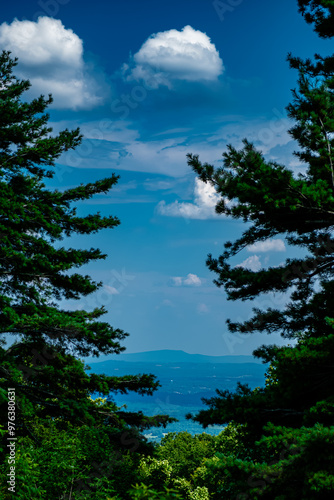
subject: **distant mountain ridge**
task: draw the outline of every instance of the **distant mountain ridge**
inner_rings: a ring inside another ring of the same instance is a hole
[[[104,358],[88,358],[86,361],[90,363],[98,363],[106,361],[114,361],[156,363],[212,363],[216,364],[225,363],[231,364],[250,363],[262,364],[261,360],[255,358],[249,355],[232,355],[212,356],[197,354],[190,354],[181,350],[156,350],[154,351],[148,351],[136,353],[128,353],[103,357]]]

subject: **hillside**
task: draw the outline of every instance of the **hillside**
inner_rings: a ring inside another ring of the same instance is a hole
[[[96,358],[87,358],[87,362],[90,364],[112,360],[113,361],[137,362],[156,363],[211,363],[215,364],[226,363],[230,364],[251,363],[261,364],[261,361],[249,355],[234,355],[212,356],[197,354],[190,354],[181,350],[157,350],[153,351],[149,351],[136,353],[127,353],[116,355],[100,357],[98,362]]]

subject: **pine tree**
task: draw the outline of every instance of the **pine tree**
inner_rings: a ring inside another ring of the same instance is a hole
[[[303,60],[290,54],[288,58],[291,67],[298,70],[298,86],[287,109],[289,117],[296,122],[289,132],[300,148],[294,153],[306,167],[306,173],[297,175],[283,165],[266,159],[249,141],[245,140],[241,151],[230,145],[223,155],[223,167],[217,168],[200,162],[198,156],[189,155],[189,164],[203,181],[211,183],[221,196],[215,210],[247,223],[242,236],[235,241],[226,243],[224,253],[218,257],[208,256],[207,265],[216,274],[215,285],[224,288],[229,300],[252,300],[264,293],[286,293],[289,298],[284,309],[253,309],[254,316],[246,322],[227,321],[230,333],[276,332],[295,343],[282,346],[272,345],[259,347],[253,354],[269,364],[265,387],[252,390],[239,382],[236,392],[218,389],[215,397],[205,400],[207,407],[192,418],[204,426],[232,422],[243,425],[245,435],[236,439],[242,441],[248,451],[248,458],[241,458],[237,455],[219,456],[208,467],[212,476],[220,478],[220,486],[212,498],[231,498],[330,499],[334,492],[334,470],[332,449],[334,440],[334,334],[333,330],[334,278],[334,56],[323,57],[316,54],[313,60]],[[249,245],[275,237],[282,237],[290,247],[299,249],[301,257],[289,258],[278,267],[263,268],[258,271],[233,266],[230,260]],[[307,22],[314,23],[316,32],[323,38],[333,37],[334,0],[298,0],[299,8]]]
[[[334,239],[333,235],[334,215],[334,58],[316,55],[314,62],[293,57],[290,53],[288,57],[291,67],[299,70],[298,88],[293,91],[293,100],[286,110],[295,123],[289,132],[301,148],[294,154],[307,166],[306,174],[295,175],[292,171],[276,162],[266,160],[261,152],[245,139],[243,149],[237,151],[231,144],[223,155],[223,167],[217,168],[200,162],[197,155],[189,155],[189,163],[203,181],[211,183],[222,197],[215,210],[248,223],[242,236],[235,241],[226,243],[224,253],[216,259],[209,254],[207,262],[209,268],[218,275],[214,282],[220,287],[224,287],[229,300],[252,300],[263,293],[278,292],[290,293],[290,299],[283,310],[270,308],[264,310],[253,308],[254,316],[241,324],[228,320],[228,327],[231,333],[277,332],[286,338],[299,341],[296,347],[263,346],[253,353],[267,362],[273,362],[266,390],[251,391],[241,385],[235,395],[221,390],[219,397],[207,402],[211,408],[199,414],[196,418],[206,424],[218,419],[220,423],[238,414],[241,422],[252,415],[259,428],[270,418],[277,423],[300,425],[317,402],[329,398],[333,402],[333,334],[331,318],[334,305]],[[301,249],[305,256],[286,259],[285,263],[277,267],[262,268],[258,271],[233,266],[229,261],[247,246],[277,236],[283,237],[290,246]],[[333,2],[320,2],[332,5],[328,9],[333,9]],[[330,413],[334,418],[334,406]]]
[[[299,10],[304,17],[307,23],[314,23],[314,28],[321,38],[328,38],[334,35],[334,26],[333,22],[334,18],[334,6],[332,0],[298,0]]]
[[[62,309],[59,300],[79,299],[96,291],[101,285],[88,276],[73,271],[86,264],[107,257],[98,248],[84,250],[62,246],[61,241],[74,235],[91,235],[103,229],[112,229],[119,225],[119,220],[111,215],[103,216],[99,213],[82,216],[77,215],[77,206],[80,201],[89,199],[96,194],[108,192],[119,180],[116,175],[91,183],[62,191],[47,188],[45,183],[55,175],[55,161],[65,152],[78,147],[82,138],[79,129],[71,131],[67,129],[55,135],[48,125],[49,115],[44,111],[52,102],[52,97],[41,96],[28,102],[22,98],[30,86],[29,81],[16,79],[13,72],[18,60],[12,59],[8,51],[0,54],[0,302],[1,364],[0,373],[2,408],[2,422],[7,422],[7,388],[13,388],[16,394],[17,412],[16,430],[20,436],[33,434],[29,422],[33,418],[48,419],[75,424],[104,425],[117,429],[132,427],[140,430],[155,424],[166,424],[168,416],[148,418],[141,413],[129,413],[118,409],[110,396],[103,406],[95,404],[90,396],[95,393],[107,396],[111,393],[134,391],[140,394],[152,394],[159,384],[153,375],[113,377],[88,373],[81,356],[118,353],[124,350],[120,343],[128,334],[120,329],[115,329],[100,319],[106,311],[103,306],[92,311]],[[5,342],[6,336],[16,341],[8,348]]]

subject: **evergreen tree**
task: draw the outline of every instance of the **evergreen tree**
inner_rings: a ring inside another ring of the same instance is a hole
[[[291,67],[298,70],[298,85],[287,111],[295,123],[289,132],[300,148],[294,153],[306,167],[306,173],[297,175],[279,163],[267,160],[247,139],[240,151],[229,145],[223,156],[223,167],[217,168],[200,162],[198,156],[189,155],[189,163],[202,180],[213,185],[221,197],[215,211],[244,221],[247,225],[241,237],[225,244],[225,251],[218,258],[208,255],[207,265],[217,276],[214,283],[224,288],[229,300],[252,300],[264,293],[285,293],[289,298],[284,309],[253,309],[253,318],[244,322],[227,322],[230,333],[277,332],[295,344],[262,346],[254,351],[254,355],[269,363],[265,387],[253,390],[239,383],[236,391],[217,390],[217,396],[204,401],[208,407],[192,418],[205,426],[233,421],[243,426],[244,434],[236,438],[246,447],[248,457],[241,457],[234,453],[219,455],[206,463],[208,483],[216,486],[211,498],[287,499],[331,499],[334,492],[334,466],[332,449],[334,440],[334,335],[333,331],[334,275],[334,55],[303,60],[290,54],[288,58]],[[263,268],[258,271],[233,266],[230,261],[247,246],[276,236],[283,237],[291,247],[299,249],[301,257],[289,258],[278,267]],[[298,0],[299,8],[307,22],[314,23],[315,31],[323,38],[333,37],[334,0]]]
[[[52,97],[41,96],[29,102],[22,99],[30,86],[29,81],[17,79],[12,72],[18,60],[12,59],[8,51],[0,54],[0,313],[1,345],[0,349],[1,421],[7,422],[7,388],[14,388],[16,393],[17,413],[16,429],[19,436],[34,435],[29,422],[35,418],[56,419],[59,425],[71,422],[76,425],[104,425],[119,431],[130,427],[141,430],[155,424],[166,424],[168,416],[148,418],[141,413],[128,413],[118,409],[111,398],[102,405],[96,405],[89,396],[95,392],[107,396],[110,392],[152,394],[159,384],[153,375],[114,377],[87,373],[87,368],[79,357],[93,355],[119,353],[124,350],[120,343],[128,334],[99,319],[106,312],[103,306],[92,311],[62,309],[60,299],[79,299],[96,291],[102,285],[89,277],[73,270],[86,264],[107,257],[98,248],[83,250],[62,246],[61,241],[73,235],[91,235],[102,229],[110,229],[119,225],[119,220],[111,215],[103,216],[99,213],[79,217],[76,206],[80,201],[89,199],[95,194],[108,192],[119,179],[115,175],[95,182],[62,191],[47,188],[45,182],[55,175],[55,161],[65,152],[78,147],[82,137],[79,130],[64,130],[56,136],[48,125],[49,116],[44,112],[52,102]],[[11,348],[6,348],[5,336],[16,339]]]
[[[334,6],[332,0],[298,0],[299,10],[305,18],[306,22],[310,23],[314,23],[314,30],[318,33],[320,37],[328,38],[334,35]]]
[[[208,401],[210,409],[199,414],[196,419],[204,423],[220,423],[233,418],[240,422],[253,421],[260,431],[264,423],[269,420],[286,425],[299,425],[312,414],[314,419],[334,422],[333,375],[333,333],[331,317],[334,305],[334,239],[333,235],[334,215],[334,57],[315,56],[315,61],[298,59],[290,54],[288,58],[291,67],[299,70],[298,88],[293,91],[293,100],[286,110],[296,124],[289,131],[300,147],[294,154],[307,166],[306,173],[297,175],[279,163],[266,160],[261,152],[245,139],[243,149],[239,150],[229,145],[223,156],[223,167],[217,168],[200,162],[197,155],[189,155],[189,163],[203,181],[210,182],[221,196],[216,211],[248,223],[242,236],[235,241],[226,243],[224,253],[216,259],[209,254],[207,265],[218,275],[214,283],[225,288],[228,300],[252,300],[263,293],[282,292],[290,295],[290,299],[283,310],[272,308],[263,310],[254,308],[253,318],[242,323],[228,322],[228,328],[232,333],[279,332],[283,337],[299,341],[295,347],[263,346],[255,351],[255,355],[272,364],[266,389],[252,391],[240,385],[236,394],[225,391],[218,392],[218,396]],[[283,237],[290,246],[299,248],[303,257],[288,258],[283,265],[254,271],[232,265],[229,261],[247,246],[277,236]],[[315,7],[319,2],[298,2],[303,13],[308,6],[318,29],[321,20],[322,36],[332,36],[331,30],[326,28],[325,19],[333,18],[334,1],[320,2],[322,14]],[[320,399],[326,407],[326,415],[320,415],[319,404]],[[318,413],[313,409],[318,404]]]

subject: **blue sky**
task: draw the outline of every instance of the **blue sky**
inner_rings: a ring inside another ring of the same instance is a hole
[[[186,161],[187,152],[201,155],[200,159],[218,165],[228,142],[239,147],[244,136],[254,142],[266,155],[296,170],[303,168],[292,154],[295,146],[287,132],[290,125],[285,110],[296,82],[296,73],[289,69],[286,58],[288,52],[307,58],[315,52],[328,53],[329,41],[320,41],[298,13],[296,1],[288,0],[168,1],[122,1],[48,0],[18,1],[2,5],[0,23],[0,47],[19,57],[16,75],[30,79],[32,86],[29,96],[52,93],[55,101],[50,109],[50,121],[55,132],[67,128],[80,127],[84,135],[83,146],[59,159],[52,186],[61,189],[109,176],[113,171],[120,176],[119,184],[108,194],[99,196],[80,207],[80,213],[86,214],[97,210],[120,217],[121,226],[86,238],[72,237],[71,245],[100,247],[108,256],[107,260],[86,266],[83,270],[105,284],[95,295],[68,306],[88,309],[103,305],[109,310],[105,317],[111,324],[130,333],[125,343],[128,352],[162,349],[181,349],[188,352],[212,355],[249,354],[261,343],[281,342],[280,337],[259,335],[233,336],[226,331],[225,319],[245,320],[250,317],[252,307],[283,307],[286,296],[259,297],[252,303],[227,303],[224,292],[211,283],[214,277],[205,266],[206,254],[219,255],[225,241],[236,238],[244,228],[243,224],[214,214],[215,192],[195,178]],[[287,248],[281,238],[243,251],[234,262],[255,270],[262,266],[279,264],[287,257]]]

